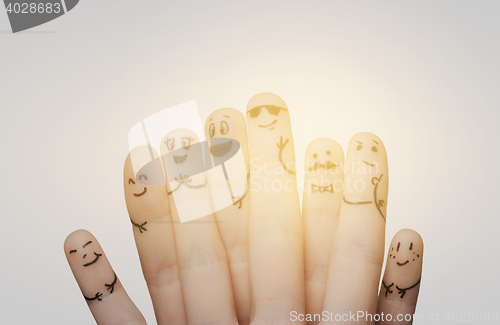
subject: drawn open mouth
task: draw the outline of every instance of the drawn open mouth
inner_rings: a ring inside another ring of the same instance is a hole
[[[210,152],[211,152],[213,156],[218,157],[224,156],[225,155],[231,150],[232,146],[232,141],[230,140],[227,142],[211,146],[210,148]]]
[[[187,154],[183,156],[175,156],[174,154],[174,157],[173,155],[174,163],[179,164],[180,164],[184,163],[187,158]]]
[[[362,162],[369,166],[374,167],[376,166],[372,163],[366,162],[368,161],[364,161]]]
[[[134,195],[134,196],[139,197],[143,195],[147,192],[147,188],[145,186],[144,189],[141,193],[136,194],[135,192]]]
[[[405,261],[407,262],[401,263],[397,262],[398,267],[399,266],[403,266],[409,263],[409,260]]]
[[[257,125],[261,128],[266,128],[271,126],[275,124],[276,122],[277,124],[277,120],[274,120],[273,122],[267,125]]]
[[[99,254],[94,252],[94,255],[97,257],[92,261],[83,265],[85,267],[89,266],[95,263],[96,263],[100,256],[102,256],[102,254]]]

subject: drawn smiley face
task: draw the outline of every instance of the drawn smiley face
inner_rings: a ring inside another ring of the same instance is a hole
[[[247,106],[247,115],[250,120],[255,120],[255,123],[248,123],[257,125],[259,129],[273,131],[279,125],[280,115],[284,113],[288,114],[288,109],[286,104],[281,97],[270,93],[261,93],[251,98]]]
[[[177,149],[182,149],[186,150],[186,151],[190,149],[192,143],[194,142],[195,138],[189,135],[185,136],[173,137],[167,137],[163,140],[168,152],[171,152]],[[175,164],[183,164],[186,160],[188,156],[188,153],[183,154],[184,152],[180,152],[176,155],[172,155]]]
[[[82,247],[82,253],[84,253],[82,257],[82,258],[84,262],[83,267],[87,267],[92,265],[96,263],[102,255],[98,253],[94,252],[90,254],[85,252],[90,251],[88,252],[92,251],[88,249],[85,250],[86,247],[92,244],[93,241],[90,240],[85,243]],[[78,249],[73,249],[69,251],[69,254],[73,254],[78,253]]]
[[[147,188],[145,185],[142,190],[137,193],[133,191],[133,195],[136,197],[140,197],[146,194],[148,189]],[[142,174],[138,176],[139,183],[141,180],[145,181],[149,180],[148,179],[147,175],[143,174]],[[133,186],[137,183],[131,178],[128,179],[128,184],[132,186]]]
[[[195,179],[190,179],[198,177],[205,179],[204,172],[202,143],[199,142],[198,137],[192,130],[186,129],[177,129],[168,133],[162,140],[160,144],[163,165],[168,182],[169,190],[169,194],[175,188],[177,183],[195,182]]]
[[[356,151],[361,153],[360,158],[360,163],[361,162],[370,167],[376,167],[377,154],[379,150],[380,143],[376,140],[372,139],[367,140],[363,139],[363,142],[359,140],[354,140],[357,144]]]
[[[406,266],[410,263],[417,261],[420,257],[420,253],[415,251],[413,242],[408,243],[404,243],[398,242],[396,246],[391,247],[389,258],[396,262],[396,265],[400,267]]]
[[[220,121],[214,116],[208,119],[207,125],[209,123],[208,130],[208,135],[212,138],[224,138],[229,137],[228,134],[230,131],[229,120],[230,122],[230,116],[225,114],[221,116]],[[221,143],[215,144],[211,144],[210,149],[210,153],[215,157],[222,157],[229,153],[233,145],[233,140],[229,139]]]
[[[346,177],[343,200],[347,205],[365,205],[374,203],[382,216],[385,220],[388,189],[388,171],[386,151],[382,142],[376,135],[369,133],[357,133],[350,141],[348,153],[348,159],[345,167]]]
[[[335,169],[339,166],[338,164],[333,162],[329,159],[332,153],[332,151],[330,150],[326,150],[323,154],[322,152],[317,153],[317,152],[313,153],[312,158],[313,163],[311,167],[308,167],[308,171],[312,172],[317,170],[322,169],[325,171],[329,171],[330,170]]]
[[[249,172],[248,155],[248,145],[245,116],[240,111],[233,108],[226,107],[218,109],[210,114],[207,118],[205,125],[205,136],[208,141],[209,149],[213,163],[218,164],[225,162],[230,159],[241,149],[245,163],[246,176]]]

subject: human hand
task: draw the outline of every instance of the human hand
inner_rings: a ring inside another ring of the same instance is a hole
[[[379,138],[368,133],[357,134],[350,142],[346,161],[373,168],[366,172],[346,167],[341,147],[332,140],[320,139],[311,143],[307,150],[303,212],[301,217],[297,190],[295,156],[288,107],[277,95],[263,93],[253,97],[247,107],[249,153],[246,150],[246,125],[242,114],[232,109],[218,110],[208,117],[206,128],[207,138],[220,137],[234,138],[240,142],[250,170],[250,188],[248,194],[224,210],[191,222],[180,223],[173,198],[167,194],[165,186],[141,184],[148,175],[133,175],[130,154],[125,163],[124,177],[125,195],[143,271],[159,324],[273,324],[304,323],[300,315],[328,312],[335,316],[358,311],[374,314],[378,311],[393,314],[406,313],[414,310],[420,282],[409,283],[413,277],[420,279],[423,244],[418,234],[404,230],[395,236],[389,255],[386,273],[379,299],[377,295],[383,256],[388,180],[385,148]],[[70,234],[65,243],[65,251],[76,279],[98,324],[144,324],[144,320],[121,286],[98,243],[90,233],[81,230]],[[171,139],[186,139],[186,130],[175,130],[164,138],[161,155],[173,150]],[[138,147],[131,154],[146,159],[150,156],[150,148]],[[178,191],[203,191],[205,187],[192,188],[185,186],[186,182],[179,182]],[[347,187],[348,182],[357,182],[366,186],[361,190]],[[412,253],[419,254],[413,262]],[[361,320],[356,323],[374,323]]]

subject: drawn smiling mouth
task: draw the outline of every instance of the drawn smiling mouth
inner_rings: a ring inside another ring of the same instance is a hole
[[[266,128],[271,126],[275,124],[276,122],[277,124],[277,120],[274,120],[273,122],[267,125],[257,125],[261,128]]]
[[[143,195],[147,192],[147,188],[145,186],[144,189],[141,193],[134,193],[134,196],[139,197]]]
[[[100,256],[102,256],[102,254],[99,254],[94,252],[94,255],[97,257],[92,261],[83,265],[85,267],[89,266],[95,263],[96,263]]]
[[[409,260],[405,261],[407,262],[401,263],[397,262],[398,267],[399,266],[403,266],[409,263]]]
[[[182,164],[187,158],[187,154],[183,156],[175,156],[174,154],[173,158],[175,163],[178,164]]]
[[[374,167],[376,166],[372,163],[366,162],[368,161],[364,161],[362,162],[369,166]]]
[[[211,152],[213,156],[218,157],[224,156],[225,155],[231,150],[232,146],[232,142],[230,139],[230,141],[223,143],[211,146],[210,148],[210,152]]]

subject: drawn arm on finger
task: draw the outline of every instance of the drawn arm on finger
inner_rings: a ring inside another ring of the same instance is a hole
[[[385,293],[385,297],[387,297],[387,294],[393,293],[393,290],[391,290],[391,287],[395,284],[393,283],[389,285],[386,285],[384,281],[382,281],[382,284],[386,290]]]
[[[240,197],[238,197],[232,196],[233,204],[234,205],[235,205],[239,203],[239,205],[238,209],[241,209],[243,200],[246,196],[249,190],[250,177],[250,173],[248,173],[247,176],[247,187],[245,193],[245,194]],[[229,186],[230,188],[230,185]]]
[[[117,282],[117,277],[115,272],[114,274],[114,279],[112,283],[110,284],[104,284],[105,288],[106,287],[110,294],[112,294],[114,290],[114,288]],[[95,300],[102,301],[102,297],[103,293],[97,292],[94,297],[91,298],[87,297],[84,294],[84,298],[88,301],[92,301]]]
[[[343,195],[343,199],[344,203],[345,203],[349,205],[359,205],[370,204],[373,202],[369,201],[352,202],[346,200],[345,195]]]
[[[375,185],[374,190],[374,201],[378,211],[384,219],[385,221],[386,219],[386,218],[383,213],[382,214],[381,208],[385,202],[384,200],[377,200],[377,189],[380,182],[383,176],[383,174],[381,174],[379,178],[375,177],[372,178],[372,184]]]
[[[102,295],[102,293],[98,292],[97,292],[94,297],[90,298],[89,298],[84,295],[84,297],[87,301],[91,301],[95,300],[102,301],[101,297]]]
[[[117,277],[115,272],[114,274],[114,279],[112,283],[110,284],[105,284],[105,287],[106,285],[108,292],[109,290],[111,295],[112,294],[114,290],[114,287],[117,281]]]
[[[279,160],[283,167],[285,171],[286,171],[290,174],[296,174],[296,172],[289,169],[285,163],[283,161],[282,156],[284,148],[285,148],[289,141],[287,138],[285,142],[283,142],[283,136],[281,136],[280,139],[280,143],[277,143],[277,145],[279,149]]]
[[[248,192],[247,190],[244,195],[239,198],[240,199],[234,200],[236,199],[233,195],[232,197],[233,201],[233,205],[235,205],[239,203],[238,209],[241,209],[242,205],[242,202],[243,200],[246,196]]]
[[[413,289],[414,288],[419,284],[421,279],[419,279],[415,284],[407,288],[401,288],[397,286],[396,287],[398,290],[398,294],[401,294],[401,297],[399,298],[403,298],[405,295],[407,290]]]
[[[188,184],[193,181],[192,180],[188,175],[184,175],[180,174],[178,178],[176,176],[175,179],[178,183],[177,187],[171,191],[167,191],[167,194],[170,195],[174,192],[178,190],[183,184],[187,186],[186,187],[194,189],[202,188],[206,186],[207,184],[207,178],[205,177],[204,183],[197,185],[192,185]]]
[[[196,189],[205,187],[207,184],[207,179],[205,176],[205,179],[204,183],[197,185],[190,185],[187,183],[193,181],[189,178],[185,183],[185,185],[189,188]]]
[[[141,224],[134,223],[131,219],[131,224],[132,222],[133,226],[138,228],[141,234],[142,233],[144,232],[142,231],[146,231],[148,230],[144,227],[147,223],[147,221],[146,221]]]

